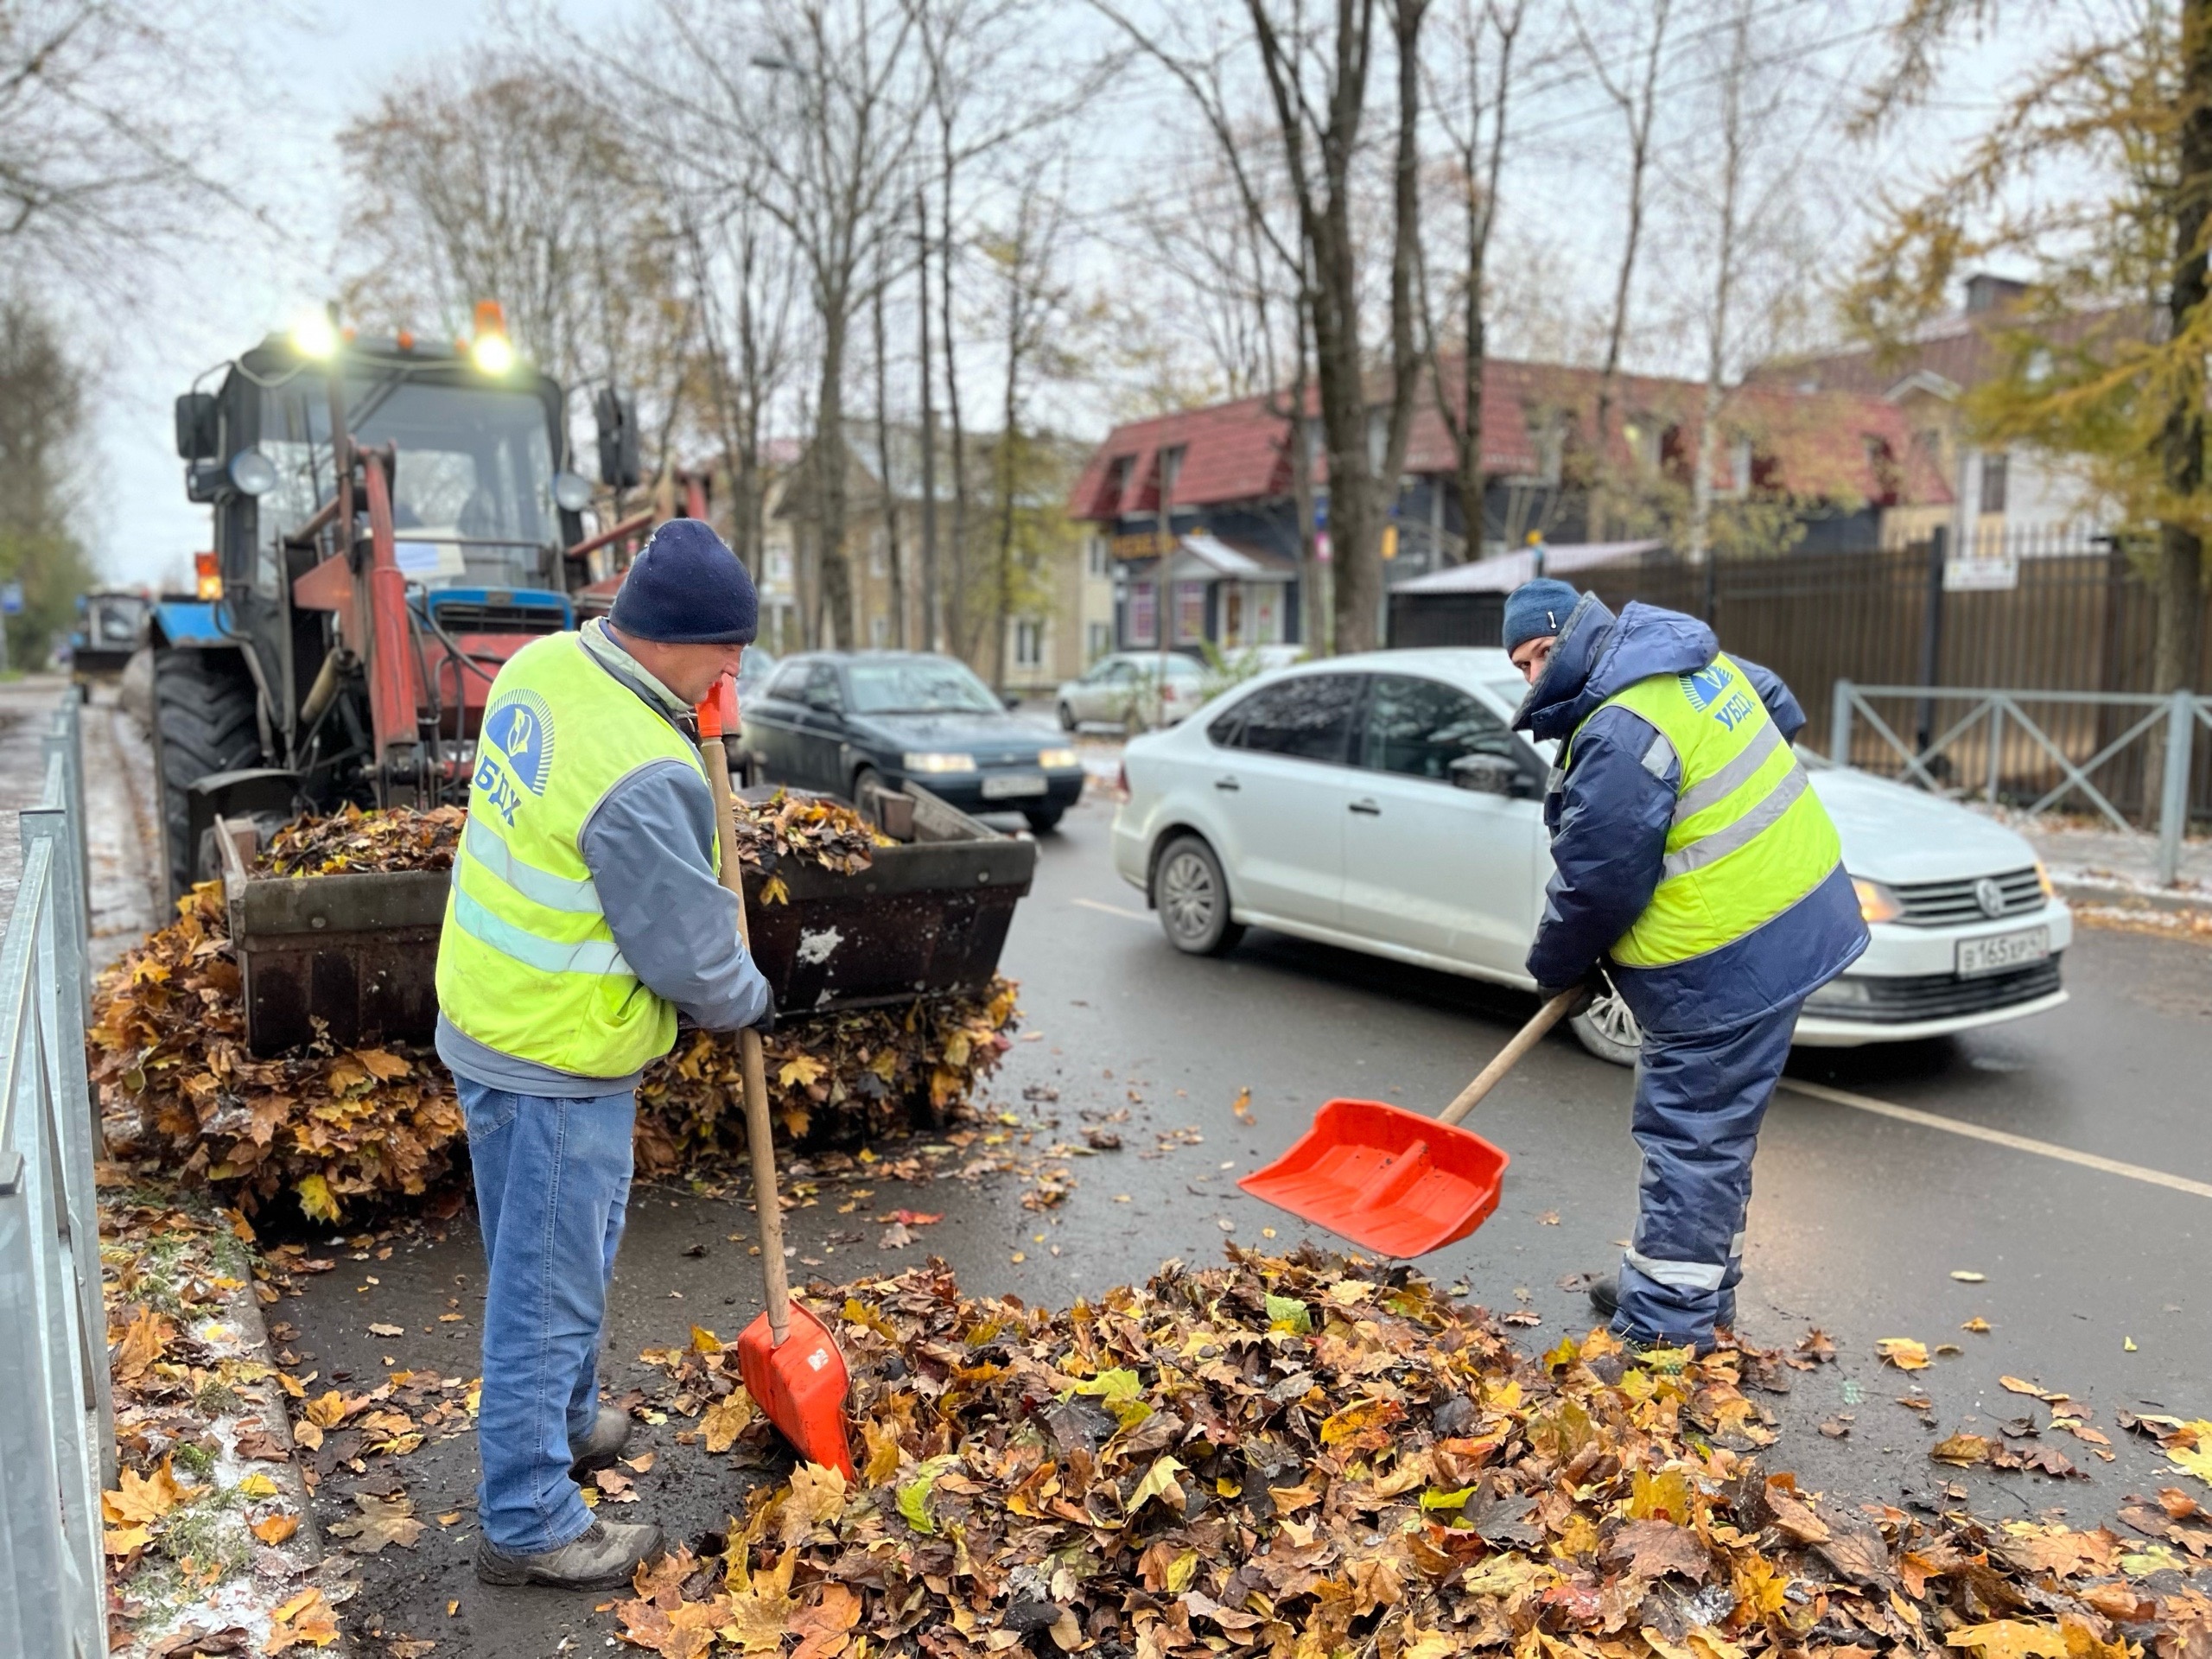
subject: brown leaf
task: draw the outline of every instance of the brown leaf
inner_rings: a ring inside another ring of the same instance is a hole
[[[389,1543],[412,1549],[424,1529],[424,1522],[414,1518],[411,1500],[403,1493],[387,1499],[364,1493],[356,1493],[354,1500],[360,1511],[359,1516],[335,1523],[327,1529],[333,1535],[351,1540],[347,1548],[359,1554],[378,1554]]]
[[[251,1523],[250,1529],[255,1537],[264,1544],[271,1546],[281,1544],[292,1536],[300,1524],[299,1516],[289,1513],[275,1513]]]
[[[1662,1519],[1627,1522],[1614,1535],[1605,1549],[1606,1559],[1626,1567],[1627,1570],[1638,1577],[1655,1580],[1673,1574],[1701,1583],[1712,1569],[1710,1552],[1694,1530]]]
[[[859,1620],[862,1609],[860,1598],[842,1584],[824,1584],[817,1599],[804,1608],[792,1622],[791,1629],[802,1638],[791,1659],[833,1659],[849,1645],[849,1633]]]
[[[1990,1460],[1993,1443],[1987,1437],[1959,1432],[1930,1447],[1929,1456],[1934,1460],[1959,1466],[1968,1466]]]

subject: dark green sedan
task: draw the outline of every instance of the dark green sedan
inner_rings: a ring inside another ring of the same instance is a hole
[[[1014,716],[965,664],[933,652],[812,652],[782,660],[763,690],[741,702],[741,746],[754,779],[842,795],[866,810],[872,792],[917,784],[965,812],[1020,812],[1038,834],[1051,830],[1081,795],[1084,776],[1078,753],[1057,735]]]

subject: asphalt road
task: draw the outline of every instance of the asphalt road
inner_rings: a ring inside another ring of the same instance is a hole
[[[1816,1325],[1834,1340],[1837,1361],[1793,1376],[1769,1465],[1860,1498],[1942,1503],[1948,1483],[1996,1519],[2062,1511],[2077,1525],[2110,1516],[2126,1495],[2187,1482],[2116,1421],[2121,1410],[2212,1415],[2212,1283],[2204,1268],[2212,1198],[2155,1179],[2212,1184],[2212,952],[2189,944],[2085,929],[2066,963],[2072,1002],[2035,1022],[1899,1050],[1800,1052],[1792,1078],[1938,1117],[1934,1126],[1786,1090],[1770,1112],[1758,1165],[1740,1316],[1747,1338],[1789,1346]],[[1226,1238],[1287,1249],[1303,1235],[1297,1223],[1236,1193],[1234,1177],[1274,1155],[1331,1095],[1365,1095],[1432,1110],[1452,1096],[1532,1009],[1530,998],[1260,932],[1218,962],[1177,956],[1106,861],[1107,803],[1085,803],[1045,843],[1037,886],[1019,912],[1003,965],[1023,983],[1024,1029],[989,1096],[1043,1144],[1080,1129],[1084,1114],[1128,1110],[1123,1150],[1076,1161],[1077,1190],[1046,1216],[1020,1207],[1020,1182],[880,1184],[852,1214],[833,1185],[786,1223],[809,1274],[832,1281],[944,1255],[969,1289],[1058,1305],[1150,1274],[1167,1256],[1210,1261]],[[1514,1155],[1502,1209],[1480,1232],[1421,1264],[1485,1306],[1539,1315],[1526,1340],[1544,1347],[1591,1323],[1573,1276],[1608,1269],[1632,1224],[1637,1158],[1626,1130],[1632,1077],[1561,1039],[1546,1042],[1480,1109],[1480,1129]],[[519,1657],[601,1647],[612,1624],[594,1596],[484,1589],[472,1578],[474,1446],[466,1433],[390,1463],[423,1515],[457,1518],[362,1564],[356,1628],[440,1639],[443,1651]],[[291,1324],[302,1366],[359,1387],[394,1363],[474,1376],[481,1261],[466,1211],[437,1239],[396,1240],[389,1259],[339,1262],[270,1314]],[[609,1389],[648,1382],[640,1348],[682,1342],[694,1322],[730,1338],[760,1306],[748,1213],[740,1201],[640,1190],[617,1272]],[[2050,1407],[1999,1387],[2006,1374],[2067,1393],[2113,1444],[2115,1463],[2068,1433],[2048,1435],[2089,1478],[1960,1473],[1926,1459],[1941,1435],[2051,1414]],[[658,1460],[620,1518],[657,1517],[679,1539],[715,1526],[763,1471],[676,1445],[680,1419],[639,1431]],[[874,1213],[900,1206],[944,1214],[910,1249],[879,1251]],[[1875,1343],[1891,1336],[1958,1347],[1910,1377],[1878,1362]],[[323,1485],[323,1519],[350,1511],[342,1471]],[[1945,1123],[2026,1137],[2026,1148],[1951,1131]],[[2069,1150],[2137,1167],[2127,1174],[2067,1160]],[[404,1325],[405,1338],[371,1337],[370,1321]],[[1895,1403],[1916,1385],[1929,1409]],[[1232,1106],[1249,1087],[1250,1124]]]

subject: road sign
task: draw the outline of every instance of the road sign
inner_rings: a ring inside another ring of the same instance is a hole
[[[11,581],[0,585],[0,613],[13,615],[21,613],[24,607],[24,595],[21,582]]]

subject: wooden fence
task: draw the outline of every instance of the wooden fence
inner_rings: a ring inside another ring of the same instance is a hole
[[[1767,665],[1790,683],[1810,720],[1802,741],[1827,753],[1833,687],[1839,678],[1867,684],[2100,692],[2150,692],[2156,594],[2120,551],[2024,550],[2012,588],[1946,593],[1934,550],[1925,544],[1903,549],[1725,560],[1708,569],[1666,552],[1577,573],[1567,578],[1616,610],[1632,599],[1709,618],[1727,652]],[[1391,645],[1498,645],[1503,594],[1395,595],[1391,612]],[[2064,775],[2030,732],[2006,730],[1996,760],[2000,797],[2023,804],[2038,799]],[[2113,709],[2082,704],[2050,709],[2044,734],[2077,766],[2097,755],[2133,722]],[[2153,745],[2137,741],[2091,772],[2095,785],[2140,823],[2155,813]],[[1914,698],[1888,698],[1878,710],[1892,728],[1929,747],[1946,736],[1941,706]],[[1992,774],[1986,734],[1966,732],[1940,758],[1938,773],[1979,791]],[[2212,734],[2200,732],[2191,772],[2190,816],[2212,819]],[[1853,763],[1895,772],[1897,757],[1872,732],[1854,733]],[[2212,594],[2207,594],[2203,653],[2193,689],[2212,691]]]

